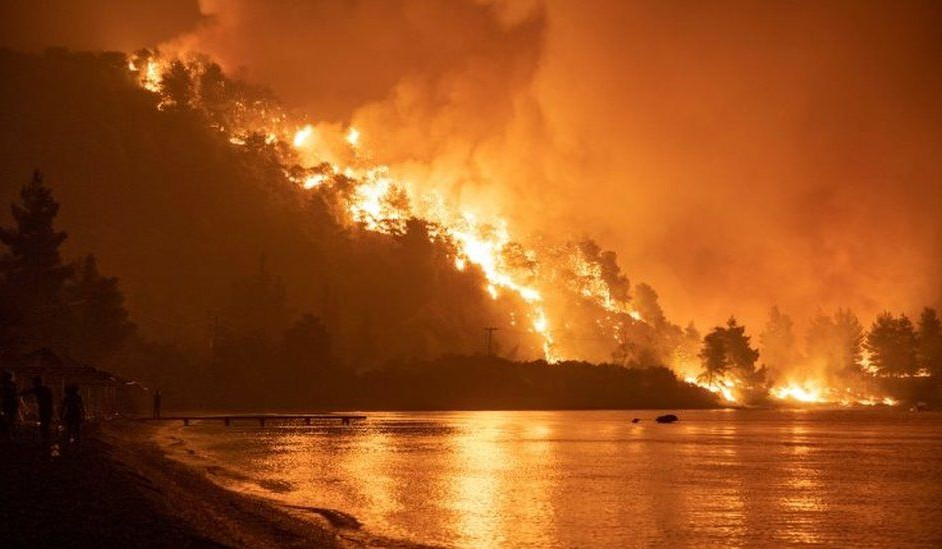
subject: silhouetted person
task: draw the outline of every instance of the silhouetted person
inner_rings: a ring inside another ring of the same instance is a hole
[[[40,432],[41,439],[45,442],[49,440],[51,421],[53,414],[53,396],[51,390],[43,384],[41,376],[36,375],[33,379],[33,388],[22,393],[26,395],[32,394],[36,399],[38,411]]]
[[[159,419],[161,415],[161,408],[162,396],[160,390],[157,390],[154,395],[153,400],[153,419]]]
[[[65,388],[65,393],[60,412],[62,421],[66,428],[66,442],[79,443],[81,439],[81,432],[85,417],[85,411],[82,398],[78,390],[78,386],[74,384],[70,384]]]
[[[14,435],[19,409],[19,400],[12,374],[4,370],[0,376],[0,416],[0,437],[8,439]]]

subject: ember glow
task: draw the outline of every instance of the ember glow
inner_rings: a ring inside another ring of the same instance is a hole
[[[339,192],[347,222],[368,231],[391,235],[404,234],[409,220],[417,220],[429,225],[428,238],[448,243],[454,249],[453,265],[457,271],[478,270],[484,279],[482,290],[495,302],[510,298],[505,321],[508,327],[520,327],[538,339],[541,357],[550,362],[566,359],[608,360],[608,348],[633,348],[638,329],[653,330],[619,279],[616,265],[601,252],[573,243],[555,243],[539,236],[528,246],[503,217],[449,200],[449,195],[414,184],[387,165],[370,162],[371,151],[364,148],[360,129],[293,119],[275,104],[238,102],[231,122],[216,126],[234,146],[246,146],[253,136],[262,135],[264,144],[277,153],[288,180],[305,192]],[[771,400],[806,405],[893,405],[893,399],[849,389],[839,389],[823,381],[777,381],[765,387],[728,374],[707,380],[697,366],[691,366],[688,360],[667,360],[681,378],[718,395],[727,404],[738,405],[755,400],[755,395],[764,392]],[[163,89],[164,73],[175,62],[156,55],[130,60],[129,67],[143,88],[160,96],[159,109],[174,102]],[[586,355],[585,336],[578,337],[579,323],[567,315],[577,302],[589,315],[580,319],[598,342],[599,355]],[[198,58],[181,61],[197,75],[206,70]],[[382,142],[382,136],[373,136],[373,142]]]
[[[143,60],[142,66],[138,66],[133,59],[129,60],[128,67],[131,72],[139,75],[140,85],[149,91],[156,93],[160,91],[161,87],[163,67],[161,65],[159,60],[154,58],[148,58]]]
[[[45,539],[132,546],[225,545],[513,547],[753,546],[932,547],[942,539],[942,266],[942,1],[716,2],[613,0],[176,0],[121,2],[0,2],[0,241],[0,485],[14,488],[0,500],[2,546],[31,546]]]
[[[541,279],[540,254],[534,249],[521,248],[517,239],[513,237],[507,220],[491,215],[480,215],[456,206],[447,205],[441,196],[420,196],[413,185],[394,176],[388,166],[366,164],[358,157],[348,157],[330,145],[338,140],[331,134],[332,128],[324,128],[325,139],[314,139],[321,132],[314,124],[291,121],[280,112],[270,117],[261,112],[245,119],[265,122],[257,125],[219,127],[233,145],[245,146],[250,135],[264,134],[267,146],[283,140],[291,146],[279,148],[284,166],[295,164],[310,175],[288,177],[305,191],[317,191],[343,180],[353,183],[351,189],[345,196],[348,220],[367,230],[387,234],[402,234],[409,219],[418,219],[437,228],[429,238],[445,238],[455,249],[455,269],[464,270],[470,265],[479,270],[486,280],[483,290],[496,301],[506,293],[523,304],[528,320],[526,330],[539,337],[542,357],[551,362],[570,357],[561,353],[554,340],[554,323],[543,295],[553,282]],[[584,298],[605,311],[628,316],[635,321],[642,321],[641,316],[625,301],[614,298],[602,276],[601,267],[577,253],[572,253],[569,260],[578,284],[574,289]],[[139,77],[143,88],[162,96],[160,67],[171,64],[155,56],[146,60],[147,71]],[[508,264],[508,252],[512,248],[536,267],[520,270]],[[342,136],[342,141],[355,150],[360,148],[362,133],[350,126]],[[139,74],[138,65],[131,61],[128,69]],[[196,61],[188,61],[198,71],[203,70]],[[516,325],[518,319],[509,315],[507,321]]]
[[[810,387],[794,384],[789,384],[771,389],[770,394],[779,399],[786,400],[791,399],[803,403],[820,403],[824,402],[822,395],[821,390],[815,387]]]
[[[293,147],[298,148],[304,146],[307,141],[311,136],[313,132],[313,127],[309,124],[296,132],[293,139]]]

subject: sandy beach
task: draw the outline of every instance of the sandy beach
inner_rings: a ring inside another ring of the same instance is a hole
[[[129,422],[113,422],[98,430],[77,449],[53,456],[36,442],[31,433],[23,433],[14,443],[5,443],[0,450],[0,527],[4,546],[216,546],[323,547],[372,545],[371,541],[362,534],[302,519],[259,499],[233,493],[214,484],[198,471],[166,458],[158,446],[151,441],[152,427]]]

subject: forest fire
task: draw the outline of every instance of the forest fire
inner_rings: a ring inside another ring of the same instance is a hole
[[[0,290],[0,547],[90,546],[525,547],[743,546],[942,547],[942,253],[942,100],[941,2],[753,2],[497,0],[193,0],[118,2],[0,2]]]
[[[773,387],[770,391],[770,395],[777,399],[784,401],[805,404],[848,406],[874,406],[878,405],[891,406],[897,405],[898,401],[888,396],[881,396],[860,393],[849,387],[839,389],[812,382],[788,383]]]
[[[727,380],[708,382],[693,376],[688,376],[683,379],[688,383],[698,386],[722,397],[723,401],[728,404],[734,405],[741,401],[735,394],[736,384],[733,380]]]
[[[776,398],[783,400],[791,399],[803,403],[820,403],[825,402],[820,389],[816,387],[810,387],[794,384],[787,384],[787,385],[776,387],[770,390],[770,394]]]
[[[219,128],[229,135],[229,142],[240,146],[246,144],[246,135],[266,133],[266,144],[272,144],[280,134],[311,163],[301,168],[308,170],[327,162],[327,173],[317,173],[301,178],[291,178],[306,190],[313,190],[335,181],[338,175],[353,182],[352,192],[347,195],[347,210],[351,221],[370,231],[390,234],[403,233],[407,219],[418,218],[440,227],[442,235],[455,246],[455,267],[462,271],[470,264],[480,269],[487,282],[485,290],[495,301],[503,291],[516,295],[529,308],[530,330],[540,337],[543,356],[550,363],[560,358],[556,351],[549,318],[540,291],[507,265],[504,251],[515,242],[511,237],[506,221],[498,219],[482,223],[473,213],[446,207],[440,199],[423,212],[412,206],[421,203],[408,183],[393,179],[387,166],[339,165],[325,160],[339,156],[332,151],[317,148],[324,142],[314,139],[315,127],[308,122],[292,133],[286,129],[293,125],[280,116],[271,118],[264,127],[227,127]],[[594,300],[606,310],[629,314],[637,321],[641,320],[639,313],[613,299],[605,283],[600,277],[600,269],[577,256],[573,256],[573,261],[583,285],[581,295]],[[140,71],[134,61],[129,62],[129,70],[140,73],[141,86],[150,91],[160,94],[162,81],[160,68],[173,65],[154,56],[146,59],[146,70]],[[342,139],[354,151],[359,147],[361,132],[350,126]],[[536,262],[536,252],[527,249],[524,254],[532,261]],[[287,165],[301,159],[286,155],[282,161]]]
[[[266,100],[239,98],[230,100],[225,108],[215,105],[212,112],[223,112],[213,124],[233,145],[244,146],[260,142],[276,154],[288,180],[310,193],[327,193],[338,200],[346,221],[368,231],[392,236],[405,234],[411,219],[428,225],[428,240],[444,242],[453,252],[452,265],[462,273],[473,267],[484,278],[483,290],[494,302],[509,298],[506,323],[513,328],[525,317],[523,328],[537,339],[541,357],[549,362],[567,359],[607,360],[611,348],[623,361],[645,351],[636,343],[678,336],[661,333],[672,330],[655,303],[651,319],[641,312],[644,306],[631,295],[612,254],[585,243],[554,244],[538,238],[531,247],[512,235],[507,221],[492,215],[480,215],[448,200],[438,192],[416,188],[410,181],[398,178],[389,166],[369,162],[370,151],[362,149],[362,132],[357,128],[315,124],[291,119],[278,105]],[[681,362],[669,352],[660,360],[685,373],[680,377],[719,396],[728,405],[742,405],[763,400],[804,405],[893,405],[893,399],[841,389],[819,382],[766,382],[758,372],[709,374],[698,366],[678,367]],[[200,59],[168,60],[154,54],[130,60],[128,69],[137,75],[141,87],[160,96],[159,108],[185,103],[195,106],[212,92],[211,85],[224,90],[233,86],[221,76],[220,83],[207,78],[215,70]],[[194,92],[180,96],[173,79],[188,81]],[[584,341],[599,341],[592,355],[587,355]],[[580,325],[588,325],[589,336],[579,334]],[[574,307],[583,313],[572,317]],[[743,329],[731,324],[731,331]]]
[[[135,63],[133,59],[128,61],[128,68],[131,72],[138,73],[141,85],[150,92],[158,93],[161,89],[162,71],[163,70],[158,60],[153,58],[149,58],[144,61],[143,70]]]

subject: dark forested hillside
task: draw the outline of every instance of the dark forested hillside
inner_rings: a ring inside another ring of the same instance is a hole
[[[389,233],[366,230],[341,209],[350,184],[343,174],[332,175],[335,184],[304,193],[291,179],[293,167],[283,165],[277,142],[252,137],[236,143],[228,138],[212,107],[186,101],[188,70],[175,64],[165,76],[163,96],[143,90],[122,53],[89,54],[50,50],[38,55],[0,51],[0,202],[11,203],[36,168],[45,174],[44,182],[60,205],[54,226],[69,233],[61,252],[67,262],[93,252],[98,261],[86,260],[86,272],[108,274],[100,285],[108,286],[115,322],[125,322],[118,286],[137,332],[121,348],[96,353],[98,364],[165,390],[180,405],[243,407],[328,405],[370,407],[608,407],[672,405],[711,406],[715,398],[680,382],[665,370],[629,373],[623,365],[654,365],[659,359],[637,360],[627,347],[616,365],[594,370],[578,364],[549,368],[545,362],[517,363],[543,356],[543,343],[531,330],[506,321],[523,303],[515,293],[489,297],[482,272],[473,266],[457,270],[454,242],[434,237],[435,225],[411,218]],[[210,67],[201,75],[215,75],[218,106],[232,99],[223,95],[242,88]],[[70,353],[94,338],[95,322],[86,322],[61,350]],[[590,260],[605,259],[627,298],[627,280],[619,274],[613,255],[591,248]],[[487,342],[487,351],[506,358],[496,362],[485,356],[484,327],[503,326],[497,340]],[[655,293],[638,303],[657,322]],[[170,108],[158,102],[178,93]],[[649,325],[628,320],[636,331]],[[130,334],[130,325],[115,341]]]
[[[237,337],[258,335],[232,332],[261,330],[274,346],[282,330],[307,311],[323,318],[332,337],[334,353],[346,360],[367,363],[382,356],[434,356],[442,352],[472,352],[480,349],[482,329],[496,314],[474,271],[455,272],[445,250],[421,237],[356,234],[358,229],[333,223],[322,201],[305,202],[265,150],[233,146],[194,111],[156,109],[157,96],[141,89],[127,69],[128,58],[118,53],[90,54],[51,50],[39,55],[0,51],[0,202],[9,203],[35,168],[41,168],[61,205],[59,224],[71,234],[65,251],[72,256],[94,249],[104,270],[119,278],[133,318],[145,336],[193,349],[207,349],[225,333]],[[244,294],[259,287],[244,283],[265,271],[284,291],[282,305],[261,299],[268,313],[242,306],[261,297]],[[264,316],[271,326],[256,326]],[[423,232],[421,224],[413,223],[410,229]]]

